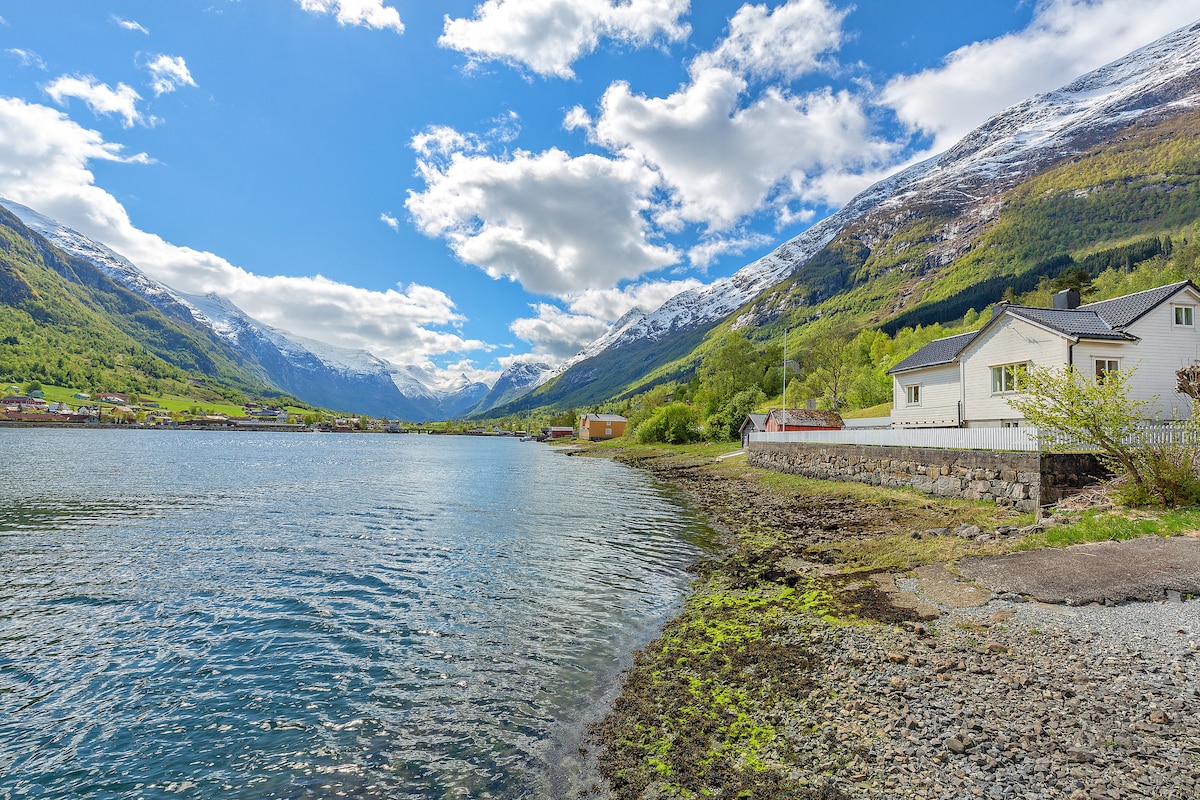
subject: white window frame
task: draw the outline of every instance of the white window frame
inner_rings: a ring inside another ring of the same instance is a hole
[[[922,384],[909,384],[905,386],[905,402],[906,406],[921,406]]]
[[[1195,305],[1173,305],[1173,327],[1190,328],[1195,328]]]
[[[1015,394],[1022,390],[1018,386],[1018,375],[1027,374],[1031,363],[1027,361],[994,365],[990,367],[991,379],[991,392],[992,396]]]
[[[1093,357],[1093,376],[1097,383],[1103,383],[1104,375],[1110,372],[1116,372],[1121,370],[1121,358]],[[1103,363],[1103,371],[1100,370]]]

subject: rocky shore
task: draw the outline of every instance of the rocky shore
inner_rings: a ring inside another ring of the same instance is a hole
[[[699,567],[695,592],[684,611],[637,657],[611,714],[592,731],[610,795],[621,800],[657,798],[1009,798],[1081,800],[1200,797],[1200,602],[1174,594],[1157,601],[1074,607],[1033,602],[1014,594],[996,595],[959,579],[941,565],[967,556],[1004,554],[1031,520],[1001,510],[797,482],[700,457],[626,458],[690,493],[694,502],[731,535],[729,552]]]

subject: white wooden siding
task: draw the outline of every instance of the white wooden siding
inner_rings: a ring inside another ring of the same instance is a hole
[[[950,364],[907,373],[893,375],[894,407],[891,416],[892,424],[897,427],[912,426],[957,426],[959,421],[959,397],[958,364]],[[907,404],[907,386],[920,385],[920,403],[913,405]]]
[[[1067,363],[1068,341],[1065,336],[1011,315],[1006,315],[989,330],[985,332],[966,349],[960,359],[965,424],[986,425],[1023,419],[1010,405],[1006,394],[992,394],[992,367],[1016,363],[1029,363],[1036,366],[1061,367]]]

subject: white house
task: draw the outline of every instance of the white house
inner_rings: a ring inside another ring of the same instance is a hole
[[[891,368],[894,401],[891,417],[893,427],[972,427],[1019,426],[1023,417],[1008,404],[1021,372],[1032,366],[1057,368],[1071,365],[1097,377],[1114,370],[1135,370],[1130,386],[1133,399],[1157,399],[1153,411],[1159,419],[1189,416],[1192,399],[1176,391],[1176,370],[1200,361],[1200,289],[1189,280],[1104,301],[1079,306],[1079,293],[1070,289],[1056,295],[1054,308],[1035,308],[1004,304],[996,305],[992,318],[978,331],[935,340]]]

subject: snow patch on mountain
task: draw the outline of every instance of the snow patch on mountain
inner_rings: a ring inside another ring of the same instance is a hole
[[[1101,133],[1125,126],[1142,117],[1200,106],[1200,23],[1183,28],[1055,91],[1035,96],[994,116],[945,153],[913,165],[869,187],[840,210],[727,278],[677,294],[651,313],[630,313],[556,369],[554,376],[606,350],[640,339],[656,341],[674,332],[720,321],[791,275],[822,250],[849,223],[879,209],[901,206],[916,200],[971,202],[1015,184],[1023,177],[1053,161],[1086,149]]]

